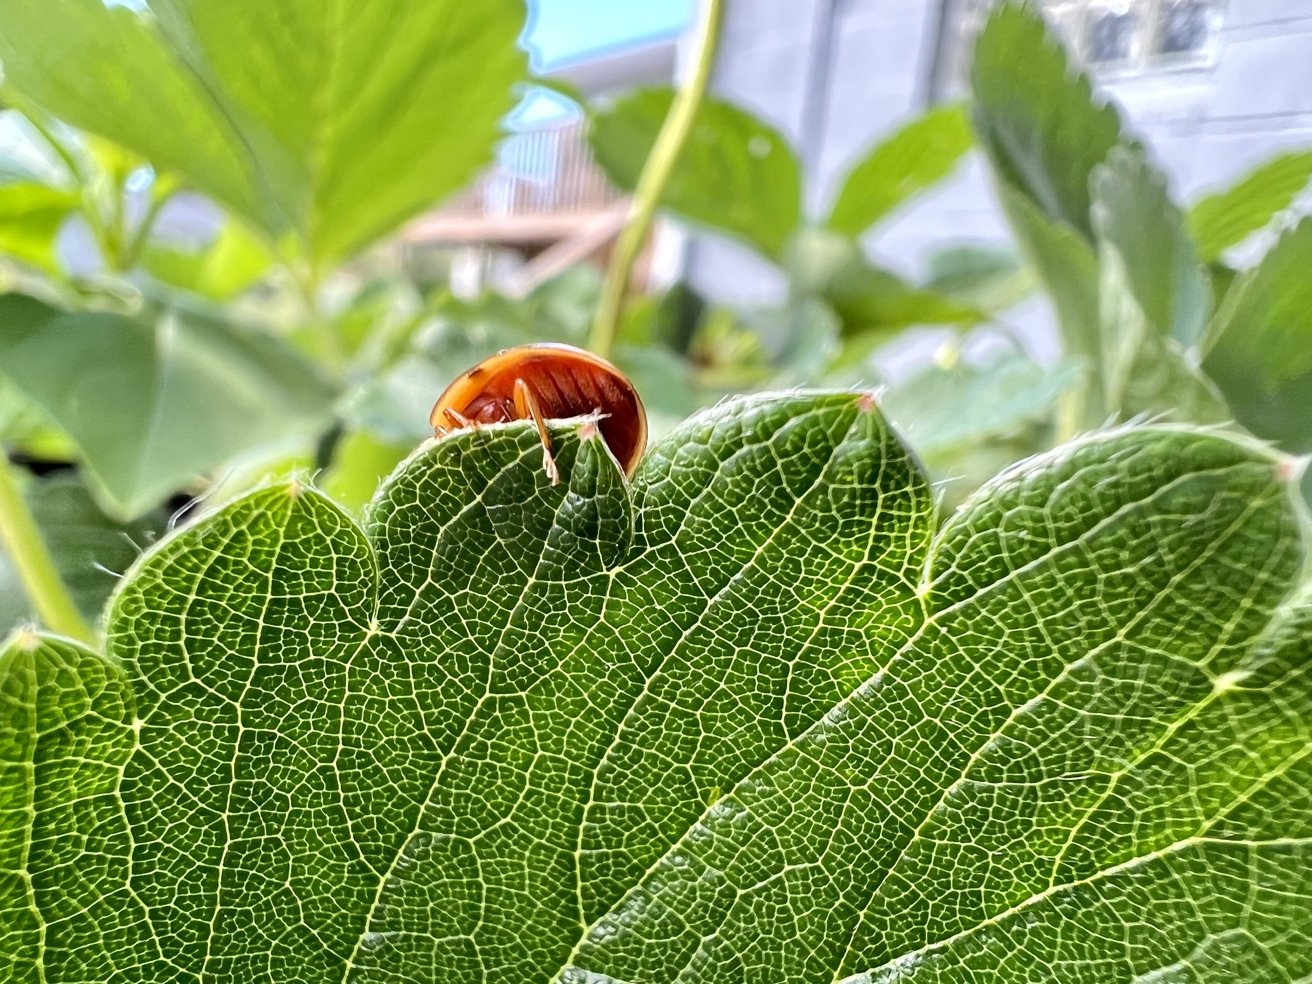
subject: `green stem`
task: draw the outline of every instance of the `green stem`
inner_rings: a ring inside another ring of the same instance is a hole
[[[590,337],[590,348],[599,355],[608,356],[612,348],[635,264],[646,242],[666,187],[693,128],[697,113],[707,94],[718,45],[724,13],[724,0],[702,0],[702,16],[698,31],[699,49],[693,73],[686,86],[677,94],[635,189],[629,220],[616,245]]]
[[[153,196],[149,205],[123,251],[123,269],[128,270],[134,269],[138,263],[156,222],[165,205],[170,201],[174,193],[171,189],[167,193]]]
[[[0,542],[19,574],[28,596],[42,622],[52,631],[95,646],[95,635],[75,604],[65,585],[15,478],[13,467],[4,453],[0,451]]]

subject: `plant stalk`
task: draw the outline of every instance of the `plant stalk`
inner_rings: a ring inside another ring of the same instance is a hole
[[[718,48],[724,14],[725,0],[702,0],[701,18],[697,34],[697,57],[692,76],[676,96],[635,189],[628,222],[620,236],[607,275],[588,345],[597,354],[607,358],[612,349],[635,265],[646,243],[662,198],[680,156],[691,134],[697,113],[706,97]]]
[[[78,609],[60,575],[41,533],[17,483],[12,464],[4,453],[0,451],[0,543],[18,572],[27,594],[43,624],[52,631],[92,646],[96,644],[95,634]]]

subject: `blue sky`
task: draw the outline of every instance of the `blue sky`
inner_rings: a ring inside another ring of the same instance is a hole
[[[696,0],[530,0],[530,26],[526,42],[534,57],[534,65],[539,69],[597,50],[616,46],[643,38],[678,31],[691,19]]]

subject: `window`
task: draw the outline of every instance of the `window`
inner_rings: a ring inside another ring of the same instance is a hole
[[[1217,58],[1224,0],[1034,0],[1076,60],[1097,72],[1111,76],[1174,68],[1200,68],[1212,65]],[[970,47],[994,0],[945,0],[934,87],[941,97],[953,96],[966,88]]]

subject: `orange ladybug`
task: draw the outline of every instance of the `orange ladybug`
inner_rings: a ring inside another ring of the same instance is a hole
[[[539,343],[504,349],[462,374],[438,399],[429,418],[436,437],[482,424],[531,419],[536,425],[544,447],[544,466],[554,485],[560,483],[559,473],[551,453],[551,440],[545,421],[597,413],[602,438],[628,476],[632,476],[647,444],[646,411],[633,385],[612,363],[580,348],[565,344]]]

